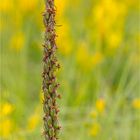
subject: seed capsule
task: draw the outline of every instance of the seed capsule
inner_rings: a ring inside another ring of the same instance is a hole
[[[44,127],[46,132],[50,131],[49,130],[49,127],[46,121],[44,121]]]
[[[48,116],[47,120],[48,126],[52,125],[52,120],[50,116]]]
[[[45,135],[45,139],[48,140],[49,140],[49,136],[46,134]]]
[[[46,114],[49,114],[49,109],[48,105],[44,104],[43,109]]]
[[[54,136],[51,140],[57,140]]]
[[[48,101],[48,106],[52,106],[53,102],[52,104],[52,100],[51,97]]]
[[[59,125],[58,120],[56,118],[53,122],[54,128],[57,129]]]
[[[56,132],[55,130],[55,137],[58,138],[60,133],[59,133],[58,129]]]
[[[56,112],[55,109],[51,109],[51,115],[53,118]]]
[[[54,137],[54,128],[50,128],[49,131],[49,133],[50,137]]]

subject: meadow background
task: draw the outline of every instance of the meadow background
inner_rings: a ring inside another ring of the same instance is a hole
[[[57,25],[63,25],[55,27],[58,35],[57,42],[59,48],[57,53],[61,68],[57,74],[58,80],[61,85],[59,90],[63,98],[59,101],[60,111],[60,120],[62,127],[60,136],[60,140],[140,140],[140,63],[140,38],[139,34],[140,28],[140,18],[139,12],[140,4],[138,0],[55,0],[57,8],[57,15],[56,19]],[[44,0],[0,0],[0,77],[0,140],[43,140],[42,132],[43,124],[42,118],[43,114],[42,107],[42,95],[41,86],[42,80],[41,76],[42,68],[42,49],[44,26],[43,28],[42,13],[44,10]]]

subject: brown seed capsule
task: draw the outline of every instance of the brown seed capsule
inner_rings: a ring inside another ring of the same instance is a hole
[[[60,99],[61,99],[61,95],[59,94],[56,96]]]

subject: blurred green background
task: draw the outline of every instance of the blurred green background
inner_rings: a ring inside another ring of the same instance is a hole
[[[62,127],[60,136],[60,140],[140,140],[139,129],[140,131],[140,54],[140,39],[139,12],[140,4],[138,0],[56,0],[57,12],[56,21],[58,25],[63,25],[56,27],[58,36],[57,40],[58,48],[57,56],[61,65],[61,69],[57,74],[58,80],[61,85],[59,90],[63,98],[59,101],[60,111],[60,120]],[[41,89],[42,77],[41,79],[43,51],[42,49],[44,26],[43,28],[42,15],[44,8],[44,0],[0,0],[0,58],[0,116],[0,140],[39,140],[43,139],[42,133],[43,123],[42,118],[43,114],[42,107],[42,93]]]

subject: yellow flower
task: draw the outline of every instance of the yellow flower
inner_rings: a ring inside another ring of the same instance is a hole
[[[19,51],[23,48],[25,39],[24,36],[25,35],[21,32],[18,33],[13,36],[12,35],[11,42],[11,48],[16,49],[14,50]]]
[[[13,8],[13,1],[11,0],[2,0],[0,4],[0,11],[2,12],[6,12],[7,10],[7,12]]]
[[[103,113],[105,109],[106,104],[104,99],[101,98],[97,100],[96,103],[96,109],[97,109],[99,113]]]
[[[120,44],[122,40],[122,32],[120,31],[121,32],[116,33],[118,32],[114,32],[110,34],[108,40],[107,39],[109,47],[109,48],[114,49],[118,47],[119,47]]]
[[[102,0],[93,7],[93,13],[92,11],[93,16],[92,20],[94,21],[97,26],[97,30],[99,30],[99,33],[102,38],[102,36],[104,37],[105,35],[105,39],[109,40],[111,44],[111,47],[117,47],[120,42],[121,37],[120,35],[118,36],[117,34],[117,38],[113,33],[113,36],[108,35],[108,33],[111,33],[115,31],[120,32],[121,35],[124,26],[124,22],[125,18],[126,15],[128,10],[127,9],[126,3],[122,2],[118,2],[115,0]],[[116,24],[119,18],[120,21],[119,24]],[[119,11],[118,9],[119,6]],[[105,22],[102,22],[103,21]],[[118,44],[115,44],[116,43]]]
[[[77,51],[77,57],[76,55],[78,63],[84,66],[88,66],[87,65],[89,61],[88,62],[89,55],[88,50],[85,44],[84,43],[80,45]]]
[[[12,130],[12,121],[8,119],[5,120],[4,119],[1,123],[0,121],[0,136],[5,137],[3,138],[7,138],[10,134]]]
[[[93,7],[93,9],[92,13],[94,16],[97,22],[98,21],[102,21],[100,20],[104,18],[104,7],[102,6],[105,6],[101,3],[97,5],[98,6]]]
[[[37,127],[38,124],[40,119],[39,116],[40,116],[39,112],[40,108],[39,107],[41,106],[37,106],[37,108],[35,110],[34,114],[30,116],[28,121],[27,128],[32,131],[33,130]]]
[[[13,105],[9,103],[4,103],[1,108],[0,114],[3,115],[7,115],[11,114],[11,113],[13,110]]]
[[[64,24],[59,28],[58,27],[57,34],[59,35],[57,39],[57,43],[60,53],[64,55],[69,55],[70,54],[72,50],[72,46],[71,41],[68,35],[69,31],[69,25],[68,24],[64,19],[62,23]]]
[[[19,0],[19,1],[18,5],[20,10],[24,12],[27,12],[35,10],[36,6],[37,6],[38,0]]]
[[[115,21],[117,17],[121,17],[125,15],[127,10],[126,3],[122,2],[118,2],[115,0],[103,0],[103,3],[105,10],[106,13],[105,13],[108,18],[108,16],[111,17],[113,18],[109,20],[111,20]],[[117,9],[119,6],[119,10]]]
[[[134,99],[132,102],[132,104],[133,108],[138,109],[140,109],[140,99]]]
[[[79,65],[82,69],[82,70],[87,71],[91,70],[92,66],[90,56],[88,49],[88,48],[85,43],[86,42],[82,42],[79,46],[77,50],[76,58]]]
[[[102,62],[103,58],[103,56],[101,52],[97,52],[93,55],[90,55],[90,54],[87,47],[85,43],[81,43],[83,44],[79,45],[79,49],[78,47],[76,58],[77,56],[77,60],[80,66],[85,70],[89,70],[91,69]]]
[[[98,123],[94,123],[89,132],[91,136],[95,136],[94,137],[98,135],[101,129],[100,124]]]
[[[139,0],[125,0],[126,4],[127,2],[128,7],[133,8],[135,8],[135,10],[139,10]]]
[[[101,52],[97,52],[92,56],[91,57],[91,61],[93,62],[91,62],[93,66],[95,66],[101,63],[103,59],[103,56]]]
[[[64,17],[63,15],[64,9],[65,11],[66,3],[67,3],[66,0],[60,1],[62,0],[56,0],[55,3],[55,4],[57,8],[56,20],[59,20],[60,25],[62,23],[63,23],[61,27],[57,28],[57,31],[58,37],[56,41],[57,41],[57,44],[61,54],[64,55],[69,55],[71,53],[72,49],[72,45],[69,35],[69,25],[67,21],[65,21],[67,20],[62,17]]]
[[[56,0],[55,3],[55,4],[57,8],[57,13],[58,11],[57,15],[60,16],[61,13],[61,16],[64,11],[66,6],[66,0],[61,1],[63,0]]]
[[[64,38],[66,39],[62,41],[62,40],[58,43],[58,47],[60,51],[61,54],[67,56],[70,54],[71,54],[72,48],[72,46],[71,46],[68,38]],[[61,43],[60,44],[60,42],[61,42]]]
[[[32,115],[29,119],[28,124],[28,129],[32,130],[35,129],[39,121],[39,116],[36,114]]]

